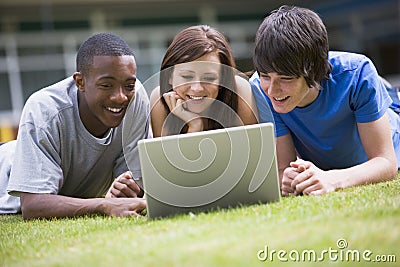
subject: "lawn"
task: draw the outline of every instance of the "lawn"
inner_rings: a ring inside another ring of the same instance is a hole
[[[65,219],[23,221],[20,215],[0,216],[0,266],[192,266],[356,266],[400,266],[400,177],[394,181],[348,189],[318,197],[295,197],[283,198],[280,202],[206,213],[183,215],[163,220],[149,220],[145,217],[137,218],[110,218],[101,216]]]

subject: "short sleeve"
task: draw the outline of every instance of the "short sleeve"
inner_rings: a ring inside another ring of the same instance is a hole
[[[58,151],[58,138],[57,134],[51,134],[29,122],[22,124],[19,129],[15,154],[13,162],[13,167],[10,174],[10,178],[7,190],[13,194],[18,194],[18,192],[41,193],[57,194],[63,183],[63,175],[61,165],[61,160]]]
[[[378,119],[383,116],[392,102],[385,86],[379,76],[374,65],[369,59],[365,57],[365,60],[360,63],[359,72],[354,72],[357,74],[353,78],[356,85],[350,95],[350,106],[354,111],[357,122],[363,123],[366,122],[370,122]]]

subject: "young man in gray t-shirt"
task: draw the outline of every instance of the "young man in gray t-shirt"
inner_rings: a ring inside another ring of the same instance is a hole
[[[147,137],[149,133],[149,102],[146,92],[136,79],[137,68],[133,52],[122,38],[109,33],[100,33],[92,36],[81,45],[77,54],[77,71],[70,77],[36,92],[27,100],[22,113],[17,140],[0,146],[0,214],[15,213],[21,211],[24,219],[78,216],[88,214],[102,214],[116,216],[136,215],[145,208],[145,201],[137,196],[141,196],[143,192],[133,179],[141,177],[137,145],[137,141]],[[129,107],[129,136],[123,136],[128,142],[122,140],[122,121]],[[124,156],[124,149],[130,152],[129,172]]]

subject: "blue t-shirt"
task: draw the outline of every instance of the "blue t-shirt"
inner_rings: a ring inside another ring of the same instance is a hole
[[[261,89],[259,77],[256,72],[250,80],[256,98],[266,98],[270,106],[275,120],[276,136],[291,134],[297,152],[300,158],[311,161],[320,168],[325,170],[337,168],[345,168],[363,163],[368,160],[357,129],[357,122],[363,123],[377,120],[388,110],[398,162],[400,158],[399,117],[389,107],[392,101],[373,64],[367,57],[358,54],[342,52],[329,52],[329,61],[332,66],[332,71],[328,79],[321,83],[322,89],[314,102],[303,108],[298,107],[286,114],[281,114],[274,111],[268,98]]]

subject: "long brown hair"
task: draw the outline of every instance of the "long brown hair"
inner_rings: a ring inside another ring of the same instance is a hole
[[[221,77],[217,99],[227,105],[232,111],[237,112],[238,102],[237,90],[235,80],[235,63],[230,46],[223,34],[215,29],[205,25],[190,26],[177,34],[169,46],[166,52],[161,65],[160,80],[160,98],[166,110],[170,112],[162,94],[173,90],[170,80],[175,65],[193,61],[211,52],[216,53],[222,65],[220,76]],[[205,130],[207,130],[233,126],[235,121],[233,112],[224,112],[212,109],[212,104],[210,109],[216,114],[213,114],[213,119],[208,118],[208,122]],[[168,125],[169,134],[175,134],[187,132],[187,127],[185,127],[184,122],[172,114],[169,114],[167,123]],[[219,104],[218,109],[222,106]]]

